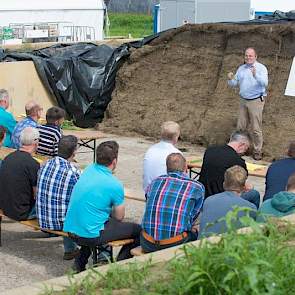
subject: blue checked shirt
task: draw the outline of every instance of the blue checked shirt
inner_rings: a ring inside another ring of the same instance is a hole
[[[41,167],[38,173],[36,207],[37,216],[38,218],[40,227],[43,228],[57,230],[62,230],[65,217],[70,199],[73,188],[79,178],[80,174],[79,170],[71,163],[65,159],[57,156],[46,162],[44,166]]]
[[[153,237],[156,240],[167,239],[178,235],[186,231],[191,231],[192,226],[198,215],[202,207],[204,199],[204,194],[205,190],[202,184],[187,177],[186,174],[179,172],[173,172],[159,177],[152,181],[147,190],[147,200],[146,207],[142,223],[142,227],[146,233]]]
[[[32,127],[37,128],[38,125],[36,121],[35,121],[30,117],[29,116],[25,118],[22,121],[18,122],[14,129],[11,137],[12,145],[13,148],[18,149],[21,147],[20,138],[20,133],[23,132],[21,131],[27,127]]]

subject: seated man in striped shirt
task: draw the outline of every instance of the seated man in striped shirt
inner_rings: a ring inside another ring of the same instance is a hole
[[[203,204],[205,190],[203,185],[197,181],[188,178],[186,174],[187,166],[185,158],[180,153],[172,153],[166,158],[167,174],[155,178],[147,189],[147,201],[144,215],[142,223],[142,231],[140,239],[141,246],[145,252],[151,252],[174,246],[191,241],[196,240],[198,236],[197,230],[194,224]]]
[[[53,157],[57,155],[58,151],[58,145],[60,140],[62,136],[62,132],[60,127],[64,120],[65,114],[65,110],[55,106],[48,109],[46,115],[46,119],[47,123],[45,125],[37,126],[40,134],[39,144],[37,149],[37,153],[44,155]]]

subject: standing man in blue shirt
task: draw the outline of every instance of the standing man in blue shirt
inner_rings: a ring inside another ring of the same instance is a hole
[[[264,99],[266,96],[266,88],[268,85],[268,72],[266,67],[257,61],[257,55],[254,48],[247,48],[245,52],[245,63],[239,67],[235,75],[232,72],[228,73],[228,86],[235,87],[239,86],[240,92],[240,106],[237,127],[238,130],[249,130],[253,140],[254,151],[253,152],[253,158],[256,160],[262,160],[263,135],[262,137],[262,116],[264,105]]]
[[[12,147],[11,139],[11,135],[17,123],[12,114],[9,112],[7,110],[9,106],[9,95],[6,89],[0,89],[0,125],[1,125],[6,128],[6,136],[4,141],[3,146],[8,147]]]

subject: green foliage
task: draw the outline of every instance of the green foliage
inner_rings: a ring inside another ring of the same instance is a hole
[[[64,120],[64,121],[61,126],[63,130],[83,130],[83,129],[78,127],[74,125],[73,121],[69,120]]]
[[[139,38],[147,36],[153,34],[153,23],[152,16],[142,14],[120,13],[109,13],[110,25],[110,36],[119,36],[128,37],[129,33],[134,38]]]
[[[294,282],[295,274],[295,245],[289,242],[295,240],[295,230],[293,226],[280,222],[269,221],[264,228],[247,216],[240,218],[240,222],[246,226],[251,226],[251,232],[246,234],[239,234],[231,229],[232,219],[237,216],[238,207],[225,218],[229,231],[217,243],[213,243],[208,240],[203,240],[200,247],[196,247],[189,245],[183,246],[183,255],[176,257],[167,263],[152,265],[150,261],[146,264],[132,264],[127,267],[112,266],[105,276],[94,271],[80,283],[72,283],[71,287],[62,294],[150,294],[202,294],[206,295],[225,294],[237,295],[260,294],[270,294],[276,295],[295,294],[295,286]]]

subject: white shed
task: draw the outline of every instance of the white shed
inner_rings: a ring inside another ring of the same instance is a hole
[[[160,12],[158,15],[159,19],[157,20],[160,24],[158,32],[171,28],[178,27],[186,23],[197,23],[220,22],[225,22],[229,21],[231,22],[246,21],[252,19],[256,16],[266,13],[271,13],[277,10],[287,12],[291,10],[295,10],[295,0],[160,0]]]
[[[70,36],[70,30],[72,35],[82,34],[82,30],[89,37],[91,34],[91,40],[102,40],[104,37],[103,33],[105,5],[103,0],[7,0],[9,1],[0,0],[0,27],[16,27],[24,25],[29,29],[31,24],[32,32],[28,32],[28,38],[46,37],[46,31],[43,32],[44,36],[40,36],[41,32],[37,32],[41,24],[49,23],[54,24],[59,24],[59,35]],[[71,40],[74,41],[86,41],[84,40]]]

